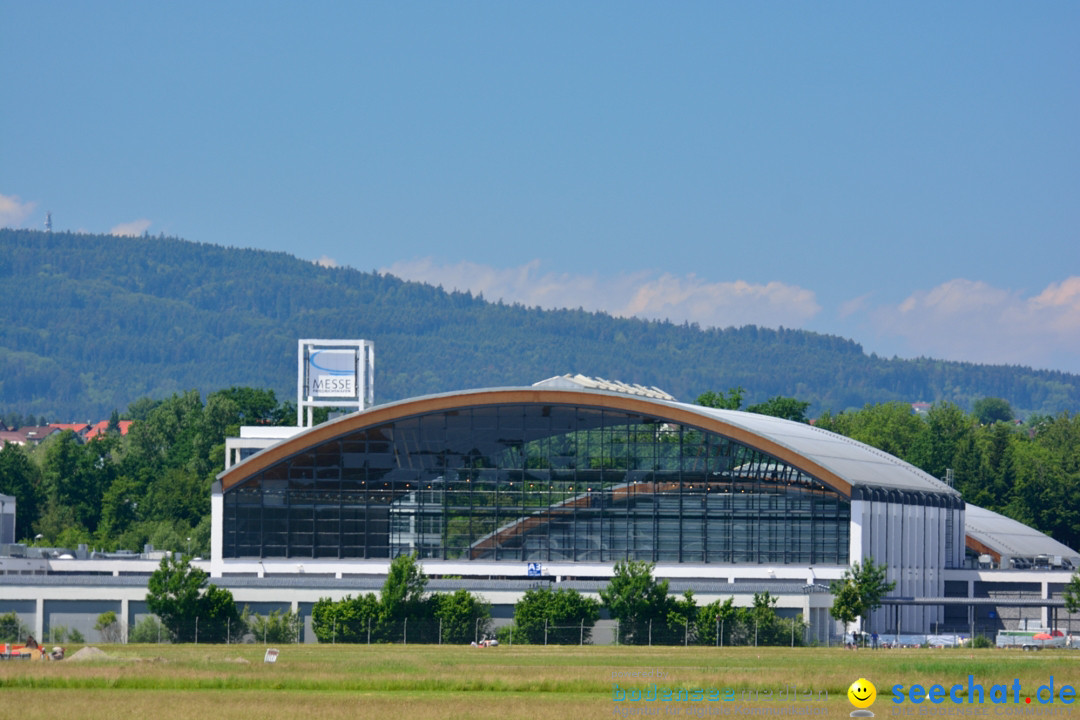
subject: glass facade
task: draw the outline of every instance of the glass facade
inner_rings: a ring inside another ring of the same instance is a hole
[[[223,557],[386,558],[415,551],[423,559],[608,562],[623,560],[699,563],[848,564],[850,501],[814,478],[758,450],[725,437],[659,418],[602,408],[551,404],[515,404],[468,407],[404,418],[355,431],[292,456],[228,489],[224,494]]]

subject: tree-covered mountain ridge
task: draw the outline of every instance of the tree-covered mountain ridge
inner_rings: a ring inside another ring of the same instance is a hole
[[[525,385],[569,371],[659,387],[688,402],[707,390],[744,386],[748,403],[782,395],[812,402],[810,415],[884,402],[950,401],[968,409],[978,397],[1003,397],[1021,414],[1075,412],[1080,406],[1080,376],[1056,371],[933,360],[886,358],[868,354],[853,340],[806,331],[752,326],[721,328],[613,317],[602,312],[530,308],[351,268],[325,267],[284,253],[212,245],[163,236],[131,237],[0,229],[0,277],[5,309],[0,315],[0,409],[70,420],[99,419],[141,397],[161,398],[193,388],[205,393],[233,386],[265,387],[287,400],[294,395],[298,338],[364,338],[376,342],[376,402],[465,388]]]

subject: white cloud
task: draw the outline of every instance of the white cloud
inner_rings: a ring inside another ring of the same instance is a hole
[[[1080,354],[1080,277],[1073,276],[1059,283],[1052,284],[1034,297],[994,287],[983,282],[960,279],[951,280],[932,289],[916,291],[897,306],[879,307],[871,313],[876,329],[882,334],[902,337],[914,354],[983,363],[1017,364],[1078,370],[1076,359]]]
[[[812,291],[776,282],[760,285],[743,281],[709,282],[692,274],[683,276],[645,271],[608,276],[547,272],[537,259],[516,268],[502,269],[470,262],[442,265],[427,259],[396,263],[382,271],[406,279],[479,294],[490,300],[499,300],[549,308],[582,308],[593,311],[603,311],[619,316],[694,322],[704,326],[726,327],[750,324],[797,327],[814,317],[821,310]]]
[[[867,306],[870,300],[872,293],[867,293],[851,299],[842,303],[839,307],[838,312],[838,317],[843,318],[849,317],[863,311]]]
[[[324,254],[320,257],[312,262],[317,265],[322,267],[329,268],[335,268],[339,266],[336,260]]]
[[[108,233],[115,236],[138,236],[143,234],[151,226],[152,222],[146,219],[140,219],[133,221],[120,224],[113,227]]]
[[[19,227],[34,209],[36,204],[32,202],[24,202],[17,196],[7,196],[0,193],[0,227]]]

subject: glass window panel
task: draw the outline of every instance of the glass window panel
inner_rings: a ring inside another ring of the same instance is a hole
[[[391,557],[402,552],[418,552],[422,557],[602,561],[633,559],[670,562],[846,562],[850,504],[808,476],[752,448],[694,428],[620,412],[579,406],[531,405],[477,408],[427,415],[356,432],[282,462],[225,493],[224,546],[227,556]]]

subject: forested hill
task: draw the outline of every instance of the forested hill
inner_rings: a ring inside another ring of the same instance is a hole
[[[554,375],[575,372],[657,386],[688,402],[704,391],[743,386],[751,404],[780,394],[812,402],[811,413],[842,410],[874,402],[950,400],[967,409],[977,397],[1003,397],[1021,414],[1080,410],[1080,376],[1026,368],[870,357],[854,341],[802,331],[753,327],[702,330],[696,326],[618,318],[577,310],[548,311],[485,301],[472,295],[345,268],[325,268],[283,253],[222,247],[163,237],[136,238],[0,229],[0,410],[45,415],[51,420],[99,419],[141,397],[161,398],[190,388],[206,392],[238,385],[275,389],[280,399],[294,398],[297,338],[365,338],[376,342],[376,402],[465,388],[529,384]]]

